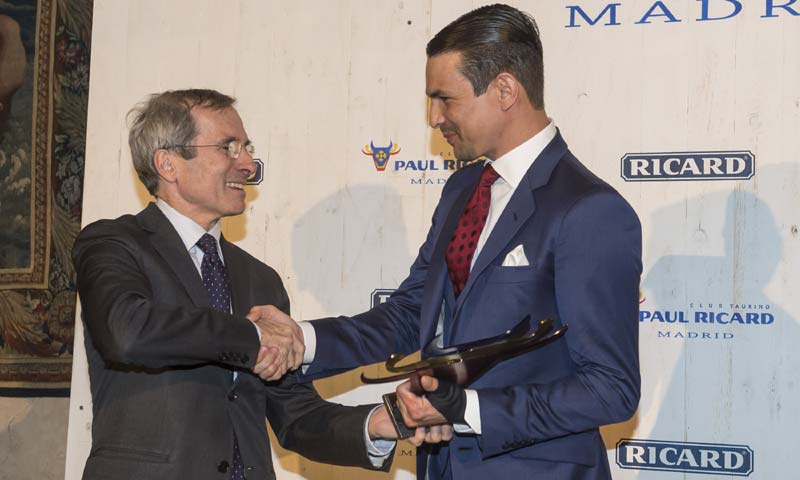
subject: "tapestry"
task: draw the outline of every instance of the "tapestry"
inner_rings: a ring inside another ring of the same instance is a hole
[[[75,274],[71,261],[71,247],[80,228],[89,76],[92,0],[0,0],[0,395],[65,395],[70,384],[76,299]]]

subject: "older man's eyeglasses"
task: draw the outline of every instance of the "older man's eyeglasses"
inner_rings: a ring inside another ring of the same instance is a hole
[[[164,148],[170,149],[175,148],[191,148],[214,147],[226,150],[228,156],[234,159],[238,159],[243,150],[247,152],[252,157],[255,152],[255,148],[252,142],[249,141],[244,143],[238,140],[233,140],[224,144],[196,145],[172,145]]]

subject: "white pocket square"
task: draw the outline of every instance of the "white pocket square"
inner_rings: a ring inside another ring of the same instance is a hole
[[[520,244],[507,254],[502,264],[503,267],[512,267],[529,266],[529,263],[524,251],[524,248],[522,244]]]

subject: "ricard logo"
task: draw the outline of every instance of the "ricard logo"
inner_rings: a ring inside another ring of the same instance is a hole
[[[745,180],[751,178],[755,173],[754,155],[748,151],[710,151],[706,152],[641,153],[626,153],[621,160],[621,176],[626,181],[675,181],[698,180]]]
[[[625,469],[652,470],[713,474],[736,476],[748,476],[753,472],[754,456],[753,450],[749,446],[743,445],[712,444],[708,443],[676,442],[652,440],[622,439],[617,443],[616,462],[619,467]]]

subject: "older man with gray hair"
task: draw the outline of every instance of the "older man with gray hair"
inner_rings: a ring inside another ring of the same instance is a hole
[[[130,147],[137,175],[156,200],[139,213],[96,222],[84,228],[76,241],[73,254],[86,331],[86,345],[93,402],[93,444],[84,472],[83,479],[274,479],[265,416],[282,445],[316,461],[388,470],[394,442],[371,442],[371,438],[396,436],[384,409],[373,406],[346,407],[324,401],[309,384],[299,384],[287,370],[299,366],[303,345],[291,329],[265,321],[252,322],[244,317],[253,305],[272,304],[289,313],[289,298],[277,272],[223,238],[219,219],[244,212],[246,180],[255,170],[253,146],[230,97],[211,90],[183,90],[155,94],[131,111]],[[252,372],[259,358],[271,350],[287,360],[259,369],[264,380]]]

